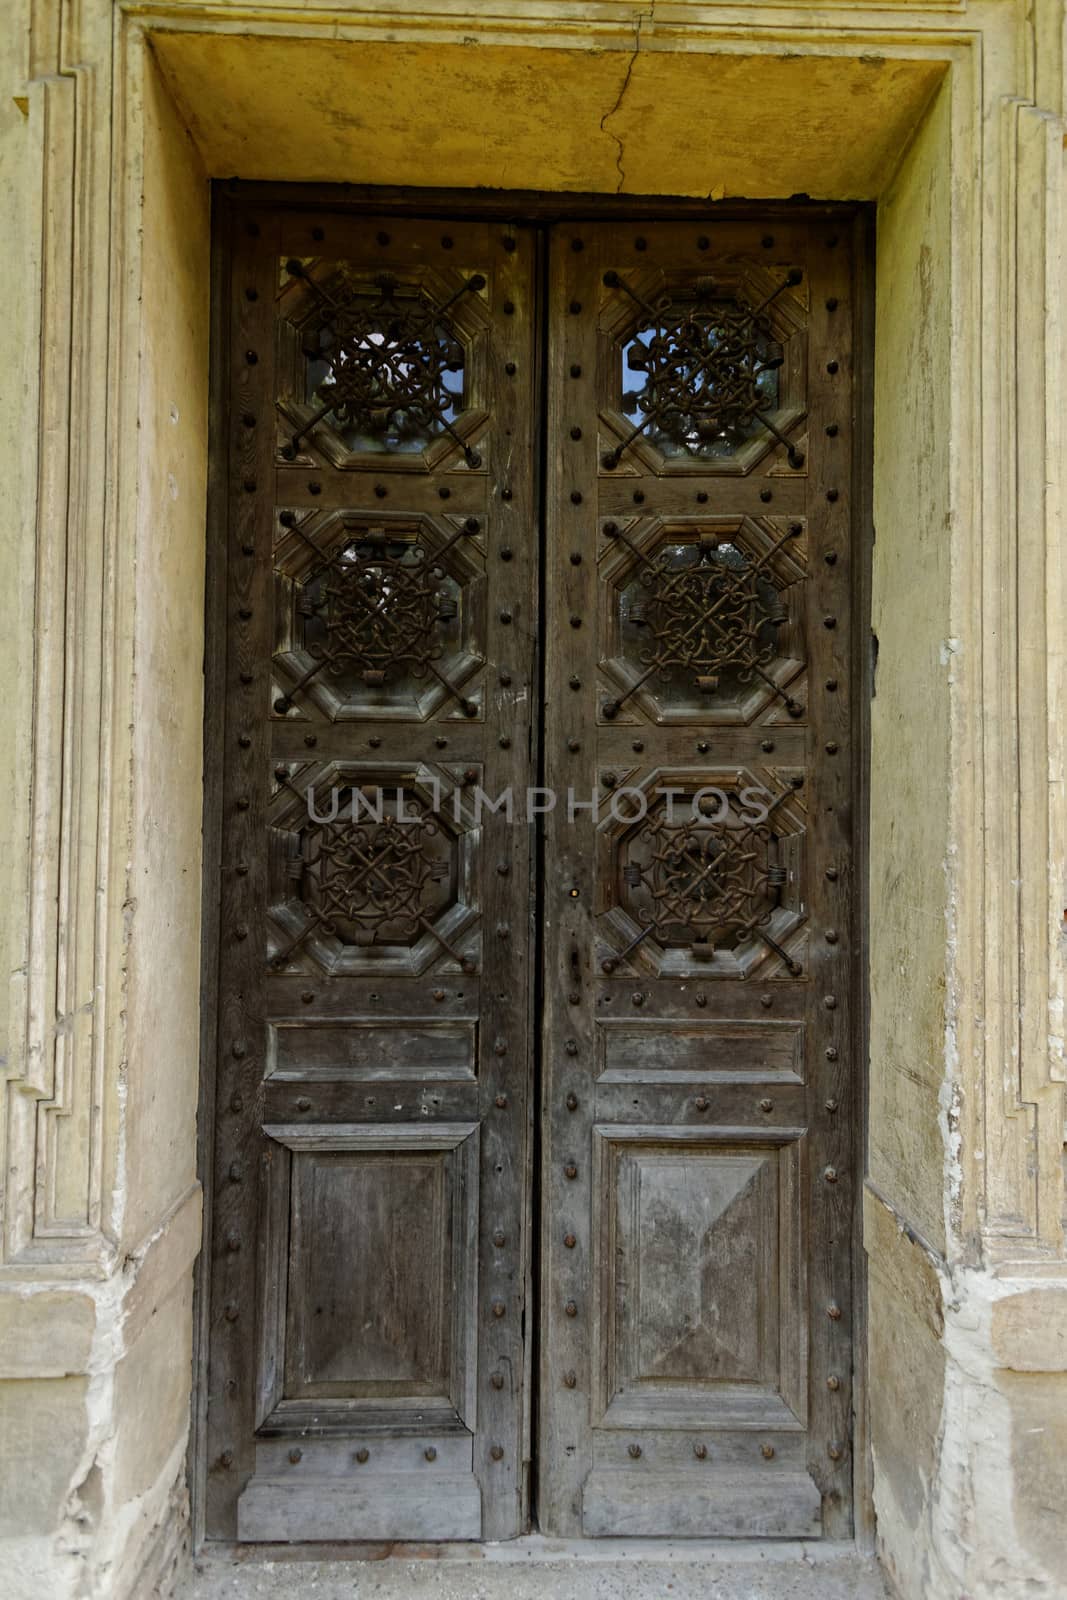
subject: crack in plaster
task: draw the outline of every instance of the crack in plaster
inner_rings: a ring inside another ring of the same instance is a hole
[[[606,125],[620,113],[629,87],[637,58],[641,51],[642,41],[642,32],[645,22],[654,23],[656,0],[651,0],[647,11],[638,13],[635,24],[634,46],[630,54],[618,93],[613,104],[600,119],[599,128],[612,139],[616,147],[616,165],[618,177],[614,193],[621,193],[625,184],[624,153],[624,141]]]

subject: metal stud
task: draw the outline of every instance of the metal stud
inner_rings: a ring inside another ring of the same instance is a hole
[[[773,1101],[769,1098],[762,1098],[759,1103],[759,1109],[764,1113],[770,1113],[773,1109]]]
[[[493,1445],[490,1450],[490,1456],[495,1461],[499,1461],[502,1459],[504,1454],[503,1447],[499,1445]]]
[[[493,1232],[493,1242],[496,1247],[500,1248],[504,1246],[506,1242],[506,1236],[503,1230],[498,1229]]]
[[[836,1184],[838,1180],[838,1172],[834,1167],[829,1166],[824,1169],[823,1177],[825,1181],[830,1184]]]
[[[506,1313],[506,1306],[504,1302],[497,1300],[492,1303],[492,1314],[497,1319],[502,1319]]]
[[[761,1454],[764,1459],[769,1461],[775,1458],[775,1447],[765,1442],[761,1447]]]
[[[564,1306],[565,1315],[571,1318],[576,1318],[578,1309],[576,1302],[572,1300],[568,1300]]]
[[[437,1451],[434,1446],[430,1446],[425,1449],[424,1454],[426,1460],[431,1463],[437,1459]]]
[[[231,1301],[226,1304],[224,1309],[224,1313],[226,1320],[232,1323],[239,1319],[240,1309],[236,1302]]]
[[[572,1233],[567,1233],[564,1237],[563,1242],[566,1248],[571,1249],[575,1248],[576,1244],[576,1236]]]
[[[709,1102],[706,1096],[697,1096],[694,1102],[695,1108],[698,1112],[704,1112],[708,1110]]]
[[[573,1112],[578,1108],[578,1100],[575,1094],[569,1093],[566,1097],[565,1104],[568,1111]]]
[[[299,1447],[293,1447],[288,1453],[288,1459],[291,1464],[298,1464],[302,1459],[303,1452]]]
[[[843,1458],[844,1452],[843,1446],[839,1443],[833,1441],[828,1447],[828,1455],[832,1461],[837,1462]]]
[[[563,1375],[563,1380],[564,1386],[570,1389],[576,1388],[576,1374],[572,1369]]]
[[[835,1302],[831,1302],[827,1307],[827,1314],[832,1321],[841,1321],[842,1313],[840,1306]]]
[[[840,1388],[840,1379],[835,1375],[830,1375],[827,1379],[827,1389],[833,1392],[837,1392]]]
[[[572,1181],[576,1179],[578,1174],[578,1169],[575,1163],[567,1163],[564,1168],[564,1174],[567,1179]]]
[[[496,1390],[502,1390],[504,1386],[504,1377],[502,1373],[494,1372],[490,1377],[490,1384]]]
[[[824,997],[824,1007],[829,1010],[835,1010],[838,1004],[836,996],[832,994],[829,994]]]
[[[355,1460],[361,1465],[366,1463],[369,1458],[369,1450],[365,1447],[360,1447],[355,1453]]]
[[[640,1444],[634,1442],[629,1444],[628,1449],[628,1453],[632,1459],[639,1459],[642,1454],[642,1448]]]

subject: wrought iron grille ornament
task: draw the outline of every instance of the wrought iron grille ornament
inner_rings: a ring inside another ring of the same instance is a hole
[[[426,932],[469,974],[476,970],[475,963],[460,954],[440,932],[433,919],[441,910],[439,890],[450,881],[452,866],[439,823],[405,794],[397,816],[375,814],[372,821],[359,820],[363,810],[350,791],[335,795],[336,804],[325,821],[310,815],[300,831],[299,843],[288,859],[288,870],[304,919],[304,925],[272,959],[272,966],[280,969],[313,932],[336,938],[342,944],[363,946],[409,944]],[[276,775],[281,783],[293,788],[287,769],[279,768]]]
[[[727,797],[725,817],[719,799],[707,804],[719,814],[674,825],[665,809],[649,814],[639,830],[621,875],[631,897],[631,914],[642,927],[622,952],[601,962],[608,975],[646,938],[653,935],[663,946],[683,944],[710,960],[720,945],[734,949],[757,937],[776,953],[794,977],[803,969],[768,931],[787,883],[787,868],[779,859],[779,837],[774,826],[774,814],[793,791],[785,790],[776,797],[761,820],[750,820],[735,794]]]
[[[464,347],[448,314],[463,296],[483,290],[486,279],[473,274],[442,305],[435,305],[418,285],[404,285],[391,273],[376,274],[372,287],[354,280],[343,266],[327,278],[314,277],[302,260],[288,260],[285,270],[304,284],[315,308],[301,330],[302,348],[307,364],[307,400],[317,408],[291,437],[283,453],[292,459],[303,440],[319,422],[328,421],[351,448],[398,452],[422,449],[433,437],[445,432],[460,446],[469,466],[480,466],[480,457],[458,436],[453,423],[463,401]]]
[[[624,702],[652,677],[677,669],[689,674],[701,694],[715,694],[725,674],[744,686],[760,680],[781,699],[792,716],[802,715],[803,707],[778,684],[768,669],[778,653],[777,632],[789,619],[789,610],[772,568],[774,555],[802,532],[802,524],[792,523],[774,544],[754,559],[736,545],[733,533],[704,530],[693,543],[662,545],[651,557],[640,550],[615,523],[608,522],[602,531],[625,546],[639,564],[641,593],[630,600],[624,620],[647,636],[638,651],[643,672],[625,692],[603,704],[602,713],[610,720],[617,716]]]
[[[458,614],[457,585],[452,582],[443,558],[456,541],[479,530],[477,519],[468,519],[432,554],[418,536],[371,525],[356,528],[331,554],[321,549],[302,522],[287,510],[278,519],[308,546],[316,561],[303,580],[297,610],[304,620],[304,647],[314,662],[285,694],[275,701],[275,710],[284,713],[292,707],[294,697],[322,672],[335,678],[354,668],[368,687],[379,688],[404,674],[419,680],[431,675],[457,698],[468,716],[477,715],[477,704],[463,697],[436,665],[444,653],[443,632]]]
[[[605,469],[613,470],[630,444],[643,433],[667,453],[708,454],[732,452],[763,427],[785,446],[791,467],[803,465],[803,454],[783,435],[770,414],[778,405],[778,371],[785,359],[766,312],[779,293],[802,282],[802,270],[795,269],[754,309],[721,288],[709,277],[701,278],[683,299],[664,293],[653,305],[616,271],[605,272],[602,283],[627,295],[641,313],[623,352],[628,371],[644,375],[641,389],[623,394],[622,410],[637,417],[629,435],[602,457]]]

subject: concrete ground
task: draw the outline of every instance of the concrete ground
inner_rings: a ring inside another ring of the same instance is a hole
[[[616,1600],[887,1600],[888,1592],[876,1564],[845,1549],[786,1543],[672,1545],[666,1541],[598,1541],[595,1546],[531,1537],[506,1545],[420,1547],[414,1560],[412,1548],[375,1559],[310,1560],[280,1549],[270,1554],[228,1551],[200,1555],[179,1600],[397,1600]]]

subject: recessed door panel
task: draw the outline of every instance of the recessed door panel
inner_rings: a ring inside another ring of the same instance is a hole
[[[542,1270],[543,1358],[538,1507],[552,1534],[846,1534],[851,1526],[850,1250],[853,1183],[852,858],[856,759],[852,627],[853,270],[850,239],[837,221],[795,213],[770,221],[559,225],[551,236],[545,754],[548,783],[565,798],[546,820]]]
[[[245,1539],[507,1537],[526,1527],[529,1391],[524,1325],[528,1289],[531,837],[482,800],[530,781],[537,629],[537,522],[533,499],[535,234],[528,229],[273,208],[240,199],[225,208],[228,330],[225,345],[226,511],[220,560],[226,592],[226,661],[208,717],[220,731],[222,823],[208,1447],[210,1534]]]

